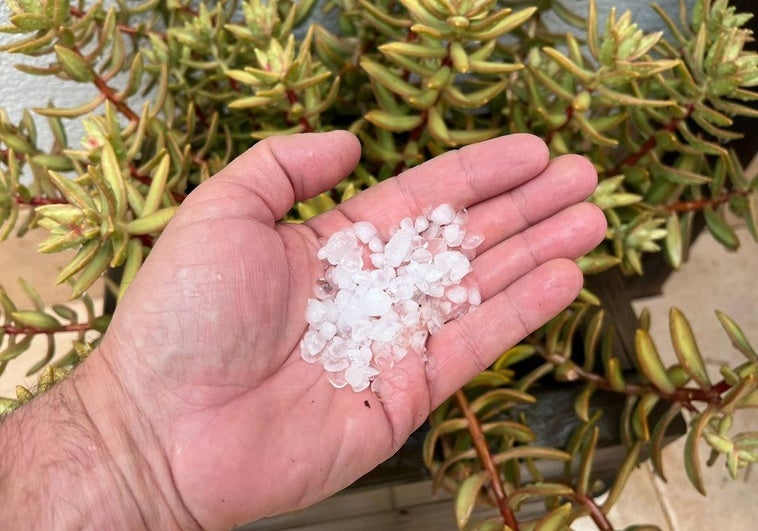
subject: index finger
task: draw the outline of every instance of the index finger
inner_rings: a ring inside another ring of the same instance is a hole
[[[549,150],[542,140],[530,134],[513,134],[470,145],[444,154],[406,171],[396,177],[383,182],[341,204],[333,210],[309,220],[308,225],[321,236],[327,236],[353,222],[360,220],[371,221],[386,238],[390,226],[397,225],[402,218],[418,216],[425,208],[446,203],[453,205],[456,209],[467,208],[512,189],[540,174],[549,164]]]

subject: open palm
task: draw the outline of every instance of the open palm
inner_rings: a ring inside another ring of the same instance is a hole
[[[581,275],[571,260],[593,248],[603,236],[605,225],[601,211],[584,201],[594,188],[597,179],[591,164],[579,157],[565,156],[550,161],[545,144],[528,134],[503,137],[448,153],[384,182],[302,225],[276,223],[295,203],[329,189],[352,170],[361,154],[357,140],[346,132],[275,137],[256,145],[190,195],[157,243],[120,304],[96,358],[129,397],[124,407],[155,438],[181,502],[202,527],[217,529],[307,505],[341,489],[391,455],[438,404],[508,348],[571,302],[582,285]],[[306,328],[304,306],[324,268],[316,257],[320,239],[359,219],[373,221],[385,238],[400,219],[441,203],[469,209],[471,229],[485,235],[472,274],[484,297],[482,307],[460,320],[451,322],[428,341],[429,363],[410,355],[383,377],[380,394],[333,389],[321,367],[301,361],[298,344]]]

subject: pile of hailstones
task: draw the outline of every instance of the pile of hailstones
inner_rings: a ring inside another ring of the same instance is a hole
[[[306,317],[309,327],[300,345],[301,355],[306,362],[322,364],[332,385],[339,389],[349,384],[356,393],[366,389],[381,371],[390,369],[410,352],[425,358],[427,336],[440,330],[445,322],[460,317],[482,302],[477,287],[465,287],[460,283],[472,269],[470,261],[475,256],[475,249],[483,240],[484,236],[466,231],[467,214],[465,210],[456,211],[451,205],[443,204],[414,219],[406,218],[390,231],[391,237],[385,244],[379,236],[376,227],[364,220],[333,234],[318,252],[318,257],[328,263],[324,277],[317,282],[314,298],[307,302]],[[371,264],[364,268],[365,258]]]

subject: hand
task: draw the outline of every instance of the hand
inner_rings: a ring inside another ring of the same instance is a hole
[[[185,510],[202,528],[219,529],[308,505],[341,489],[394,453],[435,407],[504,351],[573,301],[583,282],[573,260],[598,245],[606,229],[602,211],[585,202],[597,183],[593,165],[579,156],[564,156],[550,161],[546,145],[528,134],[503,137],[450,152],[359,194],[334,210],[301,224],[276,223],[295,203],[331,188],[354,168],[361,152],[357,140],[346,132],[276,137],[259,143],[190,194],[157,243],[121,302],[101,345],[74,380],[88,414],[112,456],[136,450],[143,457],[148,479],[141,482],[156,490],[147,500],[164,499],[175,515]],[[321,366],[302,362],[298,344],[305,330],[304,307],[324,266],[315,258],[320,239],[358,220],[372,221],[384,235],[401,219],[443,202],[469,209],[471,229],[485,235],[473,273],[485,301],[477,311],[450,323],[428,341],[428,365],[411,354],[384,377],[383,396],[331,387]],[[120,471],[129,485],[137,467],[132,464]],[[86,399],[107,394],[119,399]]]

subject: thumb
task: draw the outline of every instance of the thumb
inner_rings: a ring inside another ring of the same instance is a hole
[[[354,169],[360,157],[360,145],[356,137],[347,131],[339,130],[325,133],[310,133],[270,137],[256,144],[234,160],[222,170],[191,193],[184,202],[178,216],[189,209],[193,210],[192,221],[238,217],[253,218],[267,224],[272,224],[281,219],[296,201],[307,199],[331,188]]]

